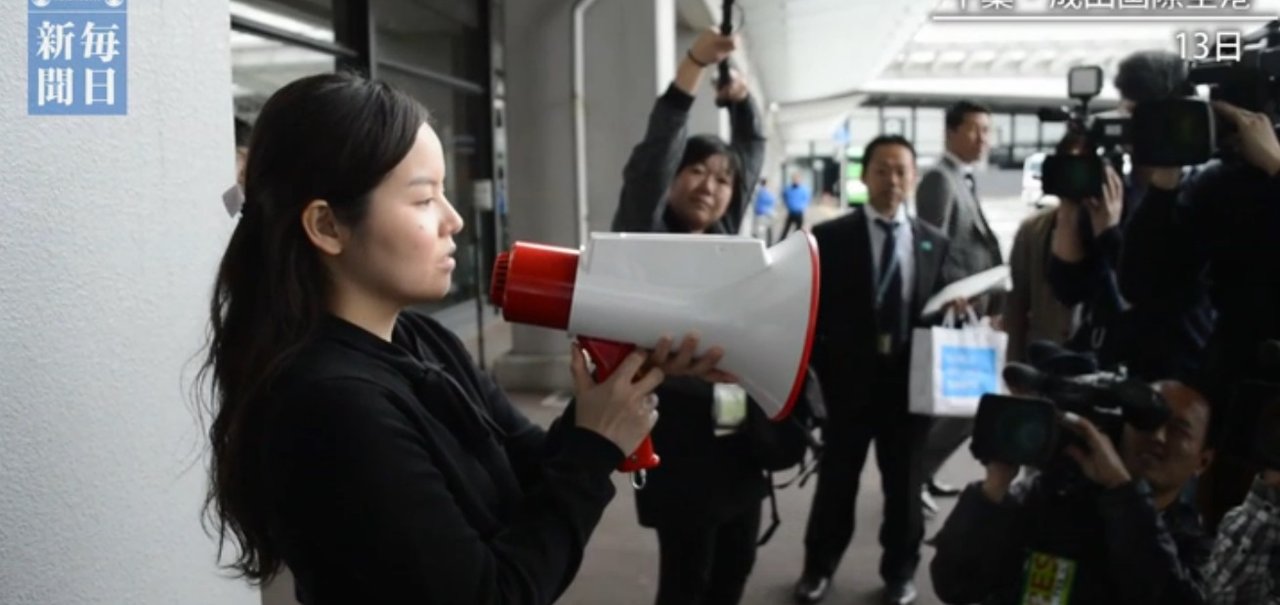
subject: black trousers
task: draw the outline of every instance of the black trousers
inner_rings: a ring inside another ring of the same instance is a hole
[[[796,213],[788,212],[782,231],[779,237],[779,241],[783,240],[787,235],[793,226],[797,230],[801,230],[803,227],[804,212]]]
[[[910,415],[905,410],[868,415],[831,424],[823,430],[825,449],[819,465],[817,485],[805,535],[805,575],[832,576],[855,533],[855,507],[860,477],[870,445],[874,441],[884,497],[884,511],[878,539],[883,549],[879,572],[885,583],[906,581],[913,578],[920,561],[919,552],[924,530],[920,493],[923,484],[922,449],[929,423],[928,418]]]
[[[972,435],[974,424],[973,418],[955,417],[941,417],[932,420],[925,442],[923,457],[923,479],[932,479],[949,458],[957,452],[960,448]]]
[[[659,582],[656,605],[735,605],[739,603],[756,558],[756,546],[761,520],[761,507],[758,503],[718,524],[665,524],[657,527],[660,559]]]

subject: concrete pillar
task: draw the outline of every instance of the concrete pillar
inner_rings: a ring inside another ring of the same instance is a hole
[[[505,31],[510,175],[509,223],[512,239],[566,246],[578,246],[578,218],[575,201],[572,77],[572,0],[523,0],[508,3]],[[584,36],[588,206],[587,220],[590,230],[607,230],[617,202],[622,170],[630,150],[641,138],[650,107],[674,74],[675,17],[672,0],[641,2],[630,0],[598,0],[586,14]],[[508,389],[545,391],[570,388],[567,337],[560,332],[525,326],[514,326],[512,350],[497,361],[493,370],[499,382]]]
[[[203,532],[199,518],[205,490],[204,436],[188,397],[195,356],[202,345],[214,272],[234,222],[224,210],[221,195],[234,181],[232,94],[228,40],[228,2],[128,2],[127,116],[28,116],[26,104],[29,2],[10,4],[10,17],[0,21],[0,87],[7,102],[0,104],[0,189],[5,225],[0,231],[0,472],[0,601],[10,603],[257,604],[259,592],[217,568],[216,541]]]

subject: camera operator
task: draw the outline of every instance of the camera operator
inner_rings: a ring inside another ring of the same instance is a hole
[[[1161,289],[1146,288],[1147,296],[1130,298],[1131,293],[1120,288],[1124,278],[1121,252],[1132,232],[1127,219],[1139,211],[1145,192],[1147,176],[1153,169],[1137,165],[1126,180],[1109,168],[1102,198],[1061,201],[1058,207],[1047,277],[1055,296],[1066,306],[1082,305],[1079,326],[1068,343],[1071,349],[1094,353],[1101,367],[1112,368],[1124,364],[1132,375],[1148,381],[1167,376],[1187,377],[1200,367],[1202,351],[1212,326],[1212,312],[1208,303],[1207,288],[1199,272],[1166,282]],[[1174,54],[1161,51],[1142,51],[1121,61],[1114,82],[1122,97],[1122,110],[1131,110],[1136,104],[1187,95],[1195,92],[1187,82],[1185,64]],[[1138,273],[1161,269],[1141,264],[1131,269]]]
[[[1126,291],[1140,292],[1141,286],[1156,280],[1139,276],[1139,264],[1163,262],[1146,270],[1166,277],[1208,269],[1213,282],[1212,295],[1219,317],[1210,343],[1206,369],[1216,388],[1225,388],[1239,379],[1262,376],[1256,345],[1264,339],[1280,337],[1280,319],[1275,311],[1280,307],[1280,249],[1273,244],[1280,235],[1280,144],[1268,115],[1246,110],[1217,100],[1212,104],[1218,115],[1235,125],[1239,134],[1231,144],[1237,157],[1208,164],[1194,178],[1182,180],[1178,168],[1153,169],[1150,189],[1139,212],[1134,217],[1132,230],[1142,237],[1126,248],[1124,266],[1135,266],[1122,282]]]
[[[1178,169],[1154,169],[1150,177],[1151,188],[1131,223],[1129,240],[1122,258],[1121,285],[1130,296],[1154,298],[1174,289],[1181,276],[1207,273],[1212,283],[1211,296],[1218,318],[1207,349],[1204,369],[1207,392],[1214,400],[1226,402],[1215,423],[1215,432],[1239,422],[1231,417],[1235,389],[1243,380],[1267,378],[1257,353],[1259,342],[1280,336],[1280,247],[1275,245],[1280,235],[1280,145],[1269,115],[1217,101],[1212,104],[1220,119],[1234,126],[1237,134],[1224,142],[1227,155],[1204,166],[1193,178],[1181,178]],[[1217,460],[1201,484],[1201,505],[1208,526],[1213,529],[1226,511],[1242,502],[1257,469],[1232,457],[1224,456]],[[1243,439],[1243,435],[1222,435],[1222,439]]]
[[[1280,605],[1280,505],[1280,470],[1266,470],[1257,477],[1246,500],[1226,515],[1219,530],[1210,559],[1205,572],[1211,603],[1215,605]]]
[[[1153,384],[1171,412],[1165,425],[1146,433],[1125,425],[1121,454],[1093,423],[1072,413],[1063,414],[1062,425],[1081,439],[1085,447],[1069,446],[1066,451],[1092,486],[1077,499],[1053,502],[1059,492],[1045,480],[1045,472],[1014,484],[1018,468],[998,462],[988,462],[985,480],[968,486],[936,539],[937,553],[931,565],[933,583],[939,597],[946,603],[1013,604],[1036,596],[1069,595],[1072,603],[1179,604],[1206,602],[1201,570],[1210,550],[1195,510],[1180,496],[1184,487],[1214,456],[1205,441],[1211,408],[1203,395],[1182,383],[1170,381]]]

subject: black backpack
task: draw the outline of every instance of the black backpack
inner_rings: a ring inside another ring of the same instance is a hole
[[[817,469],[823,446],[815,431],[821,428],[826,419],[826,407],[816,375],[809,367],[802,393],[795,403],[789,415],[781,421],[772,422],[754,401],[749,401],[745,430],[751,445],[752,455],[766,473],[772,516],[771,523],[756,545],[762,545],[770,539],[780,523],[774,488],[785,488],[797,483],[802,487]],[[795,476],[779,485],[774,484],[773,473],[787,470],[798,466],[799,470]]]

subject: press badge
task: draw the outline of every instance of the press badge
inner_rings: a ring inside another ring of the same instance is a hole
[[[714,392],[713,416],[715,423],[715,434],[720,435],[727,434],[736,430],[746,418],[747,412],[747,395],[741,387],[735,384],[714,384]]]
[[[1024,586],[1020,603],[1024,605],[1069,605],[1077,565],[1074,561],[1048,554],[1032,551],[1027,559],[1025,567]]]

